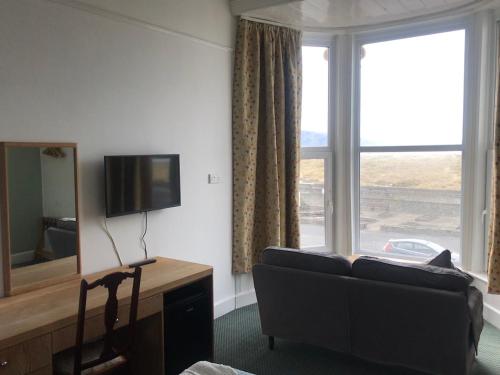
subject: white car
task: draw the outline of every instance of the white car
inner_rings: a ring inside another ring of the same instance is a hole
[[[384,251],[388,253],[399,254],[416,257],[421,257],[430,258],[434,257],[439,254],[446,249],[440,245],[427,240],[413,239],[391,239],[384,245]],[[458,253],[452,252],[451,253],[452,263],[458,263],[460,258]]]

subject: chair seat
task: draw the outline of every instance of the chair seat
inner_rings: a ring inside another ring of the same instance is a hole
[[[74,368],[74,349],[72,348],[57,354],[54,359],[54,375],[72,375]],[[81,372],[85,375],[110,374],[117,372],[127,364],[127,357],[120,355],[114,359]],[[82,348],[82,362],[84,363],[98,359],[103,349],[103,341],[96,341],[94,342],[84,344]]]

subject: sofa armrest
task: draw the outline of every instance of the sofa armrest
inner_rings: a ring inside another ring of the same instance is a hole
[[[467,298],[467,302],[471,323],[471,332],[476,352],[477,353],[480,336],[484,326],[483,311],[483,296],[481,292],[476,288],[472,286],[468,288]]]

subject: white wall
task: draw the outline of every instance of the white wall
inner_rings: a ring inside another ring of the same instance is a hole
[[[134,19],[139,19],[154,25],[176,30],[178,32],[215,43],[224,46],[232,46],[235,35],[234,32],[228,32],[234,25],[233,19],[229,17],[228,0],[149,0],[145,1],[131,0],[86,0],[74,1],[72,3],[92,5],[106,10],[118,13]]]
[[[159,255],[214,265],[215,301],[223,301],[234,295],[234,280],[231,274],[231,48],[233,22],[226,0],[181,1],[171,0],[144,0],[134,10],[151,8],[149,14],[161,18],[160,3],[170,12],[162,21],[162,27],[205,38],[215,44],[205,43],[181,34],[154,30],[126,20],[80,9],[45,0],[1,0],[0,6],[0,138],[4,141],[59,141],[78,142],[79,152],[82,262],[84,275],[118,265],[110,244],[101,228],[104,213],[103,190],[103,155],[115,154],[154,153],[180,153],[181,163],[182,206],[150,213],[148,247],[151,255]],[[144,256],[138,240],[142,229],[142,218],[139,214],[109,220],[109,226],[125,262],[137,261]],[[207,185],[207,175],[210,171],[223,177],[222,184]],[[117,6],[118,1],[98,1],[101,5]],[[119,1],[126,8],[132,5],[131,1]]]
[[[487,294],[487,275],[478,275],[474,274],[475,278],[473,285],[477,287],[483,294],[484,311],[483,315],[486,320],[500,329],[500,295]]]
[[[75,198],[74,175],[74,156],[72,148],[63,148],[63,152],[67,155],[65,157],[57,158],[46,155],[42,152],[45,150],[41,147],[40,153],[42,188],[43,210],[43,216],[47,217],[68,218],[75,218]]]

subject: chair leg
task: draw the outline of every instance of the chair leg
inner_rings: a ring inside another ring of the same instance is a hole
[[[274,336],[270,336],[268,337],[269,343],[269,348],[270,350],[274,350],[275,343]]]

